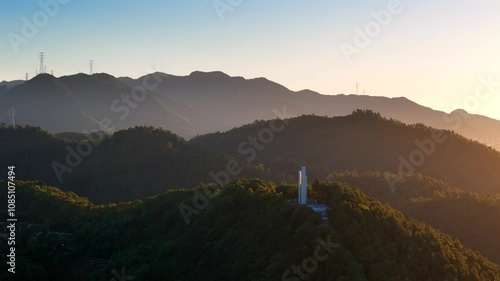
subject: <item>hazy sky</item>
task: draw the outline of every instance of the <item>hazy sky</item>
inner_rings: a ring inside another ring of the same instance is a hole
[[[57,76],[89,71],[88,60],[95,60],[94,72],[106,72],[116,76],[137,77],[156,70],[177,75],[186,75],[195,70],[220,70],[234,76],[255,77],[266,77],[293,90],[311,89],[324,94],[355,93],[356,80],[360,85],[359,93],[393,97],[404,96],[423,105],[448,112],[458,108],[500,119],[500,85],[490,88],[492,94],[487,97],[485,88],[480,88],[481,98],[475,98],[476,89],[481,86],[480,77],[500,82],[500,0],[472,1],[468,0],[440,1],[422,0],[418,1],[402,0],[388,8],[392,1],[262,0],[144,0],[45,0],[0,0],[0,80],[24,79],[26,71],[32,78],[38,66],[38,52],[45,51],[47,70]],[[355,44],[356,28],[372,30],[369,44]],[[373,25],[373,12],[391,13],[390,20]],[[47,16],[39,3],[59,3],[56,11]],[[37,27],[38,32],[23,34],[24,18]],[[341,48],[343,43],[357,49],[348,61]],[[17,42],[17,54],[11,41]],[[497,79],[487,77],[497,75]]]

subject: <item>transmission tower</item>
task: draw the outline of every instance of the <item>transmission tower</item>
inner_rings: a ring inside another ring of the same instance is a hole
[[[89,64],[90,68],[89,74],[92,75],[93,73],[93,63],[94,61],[93,60],[89,60]]]
[[[12,106],[9,110],[9,116],[11,116],[12,122],[12,126],[15,127],[15,108],[13,107]]]
[[[44,64],[45,57],[44,52],[40,52],[40,67],[39,72],[40,74],[45,73],[45,62]]]
[[[359,93],[359,84],[360,83],[356,82],[356,95],[360,94]]]

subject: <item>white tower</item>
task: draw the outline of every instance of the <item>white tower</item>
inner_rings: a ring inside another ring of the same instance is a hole
[[[298,198],[297,203],[300,204],[301,204],[302,200],[301,202],[302,193],[301,190],[302,186],[301,188],[302,178],[302,173],[299,169],[298,174]]]
[[[298,204],[303,205],[307,205],[307,182],[306,167],[302,166],[300,172],[299,170],[298,183]]]

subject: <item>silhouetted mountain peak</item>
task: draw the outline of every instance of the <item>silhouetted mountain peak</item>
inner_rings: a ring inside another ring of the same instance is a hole
[[[185,139],[177,135],[169,130],[166,130],[161,128],[157,128],[150,126],[137,126],[116,132],[112,137],[118,139],[124,138],[122,139],[131,139],[135,138],[144,140],[147,139],[151,140],[152,139],[159,139],[165,141],[174,141],[180,143],[186,143]]]
[[[113,87],[121,88],[125,85],[115,77],[109,74],[105,73],[99,73],[90,75],[83,73],[79,73],[74,75],[64,76],[59,78],[59,81],[63,83],[70,88],[75,90],[84,89],[93,89],[95,90],[104,85],[109,85]]]
[[[322,95],[317,92],[313,91],[309,89],[305,89],[301,90],[295,93],[302,95]]]
[[[57,79],[53,76],[49,74],[45,73],[41,74],[39,74],[30,80],[29,81],[29,82],[34,83],[41,83],[48,82],[56,80]]]
[[[166,73],[157,71],[146,75],[145,76],[153,75],[154,76],[160,76],[169,77],[173,76],[173,75]]]
[[[452,116],[457,116],[457,115],[463,118],[467,118],[471,115],[468,112],[462,109],[457,109],[453,111],[449,114]]]
[[[405,97],[394,97],[391,99],[405,102],[411,102],[411,100],[410,100]]]
[[[259,78],[248,79],[247,81],[251,83],[252,89],[252,90],[259,91],[276,94],[289,94],[294,93],[284,86],[280,84],[263,77],[257,77]]]
[[[48,88],[46,87],[51,87],[56,85],[59,84],[58,79],[55,77],[49,74],[39,74],[33,78],[25,83],[21,85],[29,88],[44,89]]]
[[[84,73],[81,72],[79,73],[74,74],[70,75],[62,76],[59,78],[65,78],[69,77],[78,78],[82,79],[86,77],[91,77],[91,75]]]
[[[105,73],[97,73],[92,75],[91,76],[91,77],[96,79],[103,80],[113,81],[117,78],[112,75]]]
[[[461,114],[461,115],[465,114],[469,114],[468,112],[462,109],[457,109],[453,111],[449,114]]]
[[[211,80],[215,80],[231,78],[230,76],[220,71],[205,72],[199,71],[194,71],[188,76],[191,78],[200,79]]]
[[[105,73],[98,73],[92,75],[91,78],[100,82],[113,85],[120,88],[124,86],[124,83],[120,80],[115,77],[115,76]]]
[[[405,107],[410,106],[421,106],[419,105],[413,101],[405,97],[394,97],[390,99],[396,102],[396,105],[405,106]],[[384,97],[378,97],[381,98],[386,98]]]
[[[28,99],[22,101],[23,106],[27,106],[30,98],[42,98],[49,102],[53,104],[55,100],[60,100],[62,96],[66,96],[71,93],[68,88],[60,79],[53,76],[49,74],[39,74],[30,80],[24,83],[14,87],[7,92],[7,96],[13,98],[17,98]]]
[[[159,79],[164,80],[171,78],[179,78],[179,76],[177,76],[170,74],[162,72],[158,72],[158,71],[153,73],[147,74],[136,79],[136,80],[143,81],[143,79],[147,78],[148,77],[154,79],[158,81]],[[127,80],[127,78],[134,80],[134,79],[128,77],[123,80]],[[120,78],[118,79],[122,79],[124,78]],[[184,77],[186,77],[185,75]]]

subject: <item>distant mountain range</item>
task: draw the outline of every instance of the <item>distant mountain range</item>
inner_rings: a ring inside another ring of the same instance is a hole
[[[350,113],[356,109],[370,109],[388,118],[393,118],[409,124],[420,123],[437,128],[452,130],[468,138],[474,139],[500,150],[500,121],[479,115],[473,115],[459,109],[449,114],[419,105],[403,97],[394,98],[354,95],[323,95],[310,90],[292,91],[281,85],[263,78],[247,79],[240,77],[233,77],[221,72],[202,72],[196,71],[187,76],[176,76],[163,73],[154,73],[135,79],[124,77],[117,78],[107,74],[79,74],[57,78],[47,74],[41,74],[26,82],[20,81],[5,82],[0,83],[0,112],[11,106],[16,106],[16,118],[19,124],[31,124],[40,126],[52,132],[93,130],[109,126],[120,130],[137,125],[150,125],[165,128],[186,138],[201,134],[227,130],[256,120],[280,117],[291,117],[306,114],[333,116],[342,116]]]
[[[13,81],[4,81],[0,82],[0,95],[1,95],[5,93],[10,89],[13,87],[24,83],[26,81],[20,80],[15,80]],[[0,108],[0,112],[2,109],[3,108]]]
[[[23,84],[26,81],[22,80],[15,80],[11,81],[4,81],[0,82],[0,87],[4,87],[4,86],[8,89],[10,89],[15,86]]]

